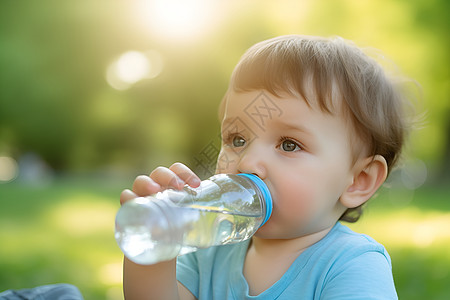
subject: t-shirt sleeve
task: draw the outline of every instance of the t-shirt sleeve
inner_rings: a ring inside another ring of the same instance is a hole
[[[331,271],[329,279],[325,285],[323,290],[321,299],[343,299],[347,300],[358,299],[370,300],[371,299],[398,299],[393,280],[390,259],[386,254],[376,251],[371,251],[360,254],[336,269]]]
[[[199,297],[199,271],[198,266],[197,257],[194,252],[177,257],[177,263],[176,276],[178,281],[182,284],[198,299]]]

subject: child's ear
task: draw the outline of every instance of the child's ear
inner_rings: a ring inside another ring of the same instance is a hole
[[[387,163],[384,157],[380,155],[375,155],[374,157],[370,157],[363,160],[359,163],[352,183],[341,196],[340,200],[341,204],[348,208],[358,207],[370,199],[370,198],[384,182],[387,176],[388,168]]]

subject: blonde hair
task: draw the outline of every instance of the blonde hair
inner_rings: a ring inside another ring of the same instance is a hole
[[[352,43],[339,37],[331,38],[324,38],[295,35],[287,35],[274,38],[255,44],[243,55],[232,74],[229,90],[240,92],[263,89],[277,96],[283,93],[287,93],[294,96],[301,96],[310,106],[314,102],[323,111],[331,114],[335,113],[333,104],[340,100],[344,112],[360,140],[367,152],[368,156],[380,155],[386,158],[389,173],[398,160],[404,143],[407,126],[402,106],[403,94],[393,80],[389,78],[381,66]],[[346,210],[340,220],[354,222],[358,220],[362,212],[361,207]],[[306,92],[307,82],[312,82],[314,99],[308,98]],[[361,147],[355,145],[353,155],[360,155]],[[337,94],[340,99],[335,99]],[[333,90],[337,88],[337,93]]]

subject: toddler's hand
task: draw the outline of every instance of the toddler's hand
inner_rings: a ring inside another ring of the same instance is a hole
[[[168,188],[181,189],[187,184],[192,187],[198,187],[201,181],[197,175],[186,166],[180,163],[175,163],[168,168],[164,167],[157,167],[149,176],[143,175],[138,176],[133,183],[132,190],[126,189],[121,193],[120,200],[121,204],[138,197],[143,197],[154,194]]]

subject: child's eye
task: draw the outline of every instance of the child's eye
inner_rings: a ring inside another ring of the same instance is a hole
[[[232,139],[232,145],[235,147],[243,147],[245,144],[245,139],[240,136],[234,136]]]
[[[280,147],[283,151],[288,152],[293,152],[298,151],[303,149],[294,141],[290,139],[284,138],[283,139],[281,142]]]

